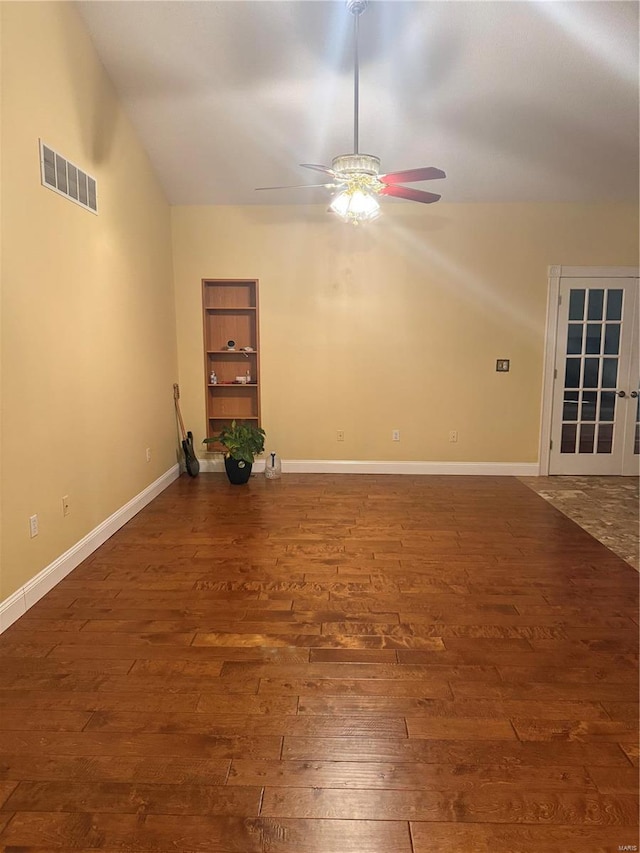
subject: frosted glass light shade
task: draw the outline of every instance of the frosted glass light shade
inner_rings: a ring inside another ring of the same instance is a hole
[[[330,204],[330,208],[345,221],[351,221],[355,223],[375,219],[379,214],[380,210],[380,206],[376,198],[372,195],[359,189],[351,191],[347,189],[337,193]]]

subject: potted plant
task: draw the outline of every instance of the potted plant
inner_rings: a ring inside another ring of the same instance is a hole
[[[203,439],[204,444],[220,444],[224,449],[224,455],[225,469],[230,482],[234,484],[244,484],[249,480],[255,456],[264,451],[265,434],[264,430],[250,423],[238,423],[234,419],[230,425],[225,425],[217,436]]]

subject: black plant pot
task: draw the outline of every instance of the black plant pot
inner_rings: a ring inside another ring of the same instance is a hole
[[[246,484],[250,477],[252,469],[252,464],[239,460],[234,459],[230,457],[224,457],[225,469],[230,483],[236,485]]]

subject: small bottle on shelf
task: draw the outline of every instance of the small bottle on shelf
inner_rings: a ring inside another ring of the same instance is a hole
[[[247,384],[251,384],[251,378],[250,371],[251,370],[247,369],[246,374],[246,382]]]
[[[218,381],[217,376],[214,370],[212,370],[210,376],[210,384],[212,385],[216,385]]]

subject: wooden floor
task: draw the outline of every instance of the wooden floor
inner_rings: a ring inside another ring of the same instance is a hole
[[[526,486],[512,478],[288,475],[275,482],[256,477],[245,487],[230,487],[223,475],[209,474],[176,482],[0,637],[0,851],[129,851],[137,853],[581,853],[632,851],[638,843],[637,573]]]

